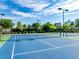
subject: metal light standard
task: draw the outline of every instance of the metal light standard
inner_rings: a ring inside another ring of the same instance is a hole
[[[63,12],[63,37],[64,35],[64,24],[65,20],[64,22],[65,18],[65,14],[64,16],[65,11],[68,11],[68,9],[58,8],[58,10],[62,10]]]

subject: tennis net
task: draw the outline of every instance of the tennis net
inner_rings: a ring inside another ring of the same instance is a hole
[[[66,33],[67,36],[79,36],[79,33]]]
[[[12,41],[23,41],[30,40],[41,39],[54,38],[60,37],[60,33],[33,33],[31,34],[4,34],[0,36],[0,38],[1,36],[0,41],[7,41],[5,40]],[[12,39],[9,39],[10,38]]]

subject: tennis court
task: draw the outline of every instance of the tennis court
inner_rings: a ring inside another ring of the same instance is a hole
[[[60,37],[59,34],[54,35],[48,34],[47,35],[43,34],[20,34],[18,35],[12,35],[9,39],[4,45],[4,47],[3,45],[0,49],[0,59],[79,59],[79,40],[73,40],[66,38],[68,39]],[[79,39],[78,37],[77,39]]]

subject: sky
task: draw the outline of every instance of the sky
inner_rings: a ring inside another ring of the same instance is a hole
[[[62,8],[64,10],[68,9],[67,10],[69,11],[65,11],[65,21],[66,21],[70,19],[72,21],[74,21],[74,19],[79,18],[79,0],[0,0],[0,14],[6,14],[4,16],[0,15],[0,18],[5,18],[12,19],[12,20],[15,24],[19,21],[22,21],[23,24],[33,24],[31,23],[38,21],[36,20],[40,20],[41,23],[44,23],[48,21],[52,23],[62,22],[63,18],[62,20],[62,10],[58,10],[58,8]]]

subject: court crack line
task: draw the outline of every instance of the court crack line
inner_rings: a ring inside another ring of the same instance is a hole
[[[51,50],[59,49],[69,47],[79,45],[79,43],[75,43],[77,44],[74,44],[63,46],[55,48],[51,48],[39,50],[28,52],[21,53],[15,54],[13,55],[16,56],[17,56],[25,54],[29,54],[34,53],[43,52]]]

